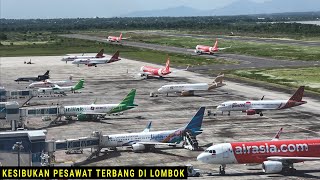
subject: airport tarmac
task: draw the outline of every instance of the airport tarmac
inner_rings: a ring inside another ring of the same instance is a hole
[[[258,57],[250,56],[246,55],[230,54],[222,53],[218,53],[214,55],[200,55],[207,58],[213,59],[218,58],[226,60],[237,61],[237,64],[220,64],[200,66],[194,67],[190,67],[190,69],[196,72],[200,72],[206,70],[228,70],[238,69],[261,68],[273,68],[296,67],[303,67],[316,66],[320,66],[320,61],[306,61],[294,60],[296,61],[290,60],[278,60],[270,58]],[[189,54],[199,56],[194,53],[194,49],[190,49],[177,47],[146,43],[130,41],[124,41],[124,39],[121,43],[122,45],[141,48],[150,49],[160,51],[178,53],[185,54]],[[108,43],[106,39],[102,37],[93,36],[78,34],[66,34],[60,36],[71,38],[83,39]]]
[[[101,131],[104,135],[119,133],[142,131],[148,122],[152,121],[152,131],[178,128],[184,126],[192,117],[201,106],[205,106],[214,113],[214,107],[225,101],[232,100],[259,99],[265,94],[265,99],[289,99],[296,89],[292,89],[289,94],[229,81],[225,82],[227,86],[208,92],[196,93],[196,96],[188,97],[181,97],[173,93],[168,97],[161,95],[157,97],[149,97],[149,93],[153,92],[163,85],[172,83],[211,82],[215,75],[202,75],[191,72],[179,71],[163,79],[154,78],[140,81],[136,76],[141,66],[152,64],[125,59],[111,64],[100,65],[96,67],[78,66],[60,61],[61,56],[38,56],[36,57],[1,57],[1,85],[9,89],[24,90],[28,83],[17,83],[13,80],[22,76],[37,76],[50,69],[50,78],[56,80],[66,79],[72,74],[75,81],[85,78],[85,88],[79,93],[57,98],[35,98],[30,103],[37,102],[48,105],[59,103],[64,105],[83,104],[92,104],[97,97],[97,103],[119,103],[132,87],[137,89],[135,104],[140,105],[134,109],[126,111],[120,116],[109,116],[100,122],[85,122],[75,121],[59,126],[47,127],[49,123],[38,118],[30,118],[27,126],[33,129],[46,128],[48,132],[47,138],[55,140],[88,136],[94,131]],[[282,111],[266,111],[263,117],[257,116],[247,116],[240,112],[222,116],[219,112],[217,116],[205,116],[203,124],[203,133],[197,137],[199,144],[204,149],[213,144],[235,141],[244,141],[267,140],[273,137],[281,126],[285,129],[280,139],[294,139],[315,138],[319,136],[320,118],[320,104],[318,100],[307,97],[303,99],[309,102],[302,106]],[[156,152],[142,153],[135,153],[126,148],[120,148],[116,151],[109,151],[103,149],[100,157],[85,161],[90,154],[90,149],[86,149],[83,154],[66,155],[64,151],[55,152],[56,162],[76,162],[82,165],[104,166],[113,165],[140,165],[161,166],[193,164],[195,168],[201,169],[202,179],[209,179],[213,178],[224,179],[283,179],[320,178],[319,162],[296,163],[297,175],[288,177],[276,174],[262,174],[261,166],[228,165],[226,169],[226,176],[218,176],[219,165],[210,165],[199,162],[195,158],[203,151],[190,151],[186,149],[158,148]],[[23,64],[31,58],[34,64]]]

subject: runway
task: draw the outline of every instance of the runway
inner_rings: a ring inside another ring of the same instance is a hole
[[[320,61],[305,61],[279,60],[268,58],[257,57],[244,55],[230,54],[226,54],[221,53],[214,55],[201,55],[201,56],[214,59],[218,57],[223,59],[228,60],[238,61],[238,64],[230,64],[210,65],[193,67],[189,68],[192,71],[198,72],[204,70],[230,70],[239,69],[262,68],[271,68],[294,67],[301,67],[318,66],[320,65]],[[152,44],[138,42],[126,41],[122,41],[122,45],[141,48],[149,49],[168,52],[196,55],[193,49],[190,49],[175,47]],[[66,34],[61,36],[69,38],[74,38],[102,42],[109,43],[105,39],[101,37],[85,35],[77,34]]]

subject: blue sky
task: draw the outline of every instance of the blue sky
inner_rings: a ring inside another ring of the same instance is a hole
[[[227,5],[237,0],[0,0],[0,18],[7,18],[24,19],[35,18],[66,18],[89,17],[112,17],[119,16],[137,11],[161,9],[180,6],[188,6],[197,9],[206,10],[219,8]],[[257,2],[263,2],[269,0],[250,0]]]

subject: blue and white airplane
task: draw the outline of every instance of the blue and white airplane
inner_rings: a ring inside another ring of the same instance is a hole
[[[108,148],[113,148],[127,146],[131,146],[134,152],[136,152],[153,149],[157,145],[162,145],[175,146],[180,143],[183,139],[183,134],[188,130],[194,137],[202,133],[201,125],[202,125],[205,109],[205,107],[201,107],[191,120],[187,125],[182,127],[175,130],[159,131],[150,132],[151,122],[147,125],[143,132],[135,133],[119,134],[109,135],[105,147]]]

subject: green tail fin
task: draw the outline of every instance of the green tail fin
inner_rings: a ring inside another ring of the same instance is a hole
[[[74,87],[73,90],[78,90],[83,88],[84,80],[85,79],[81,79]]]
[[[120,103],[121,104],[129,106],[135,106],[134,104],[134,100],[136,92],[136,89],[132,89],[127,95]]]

